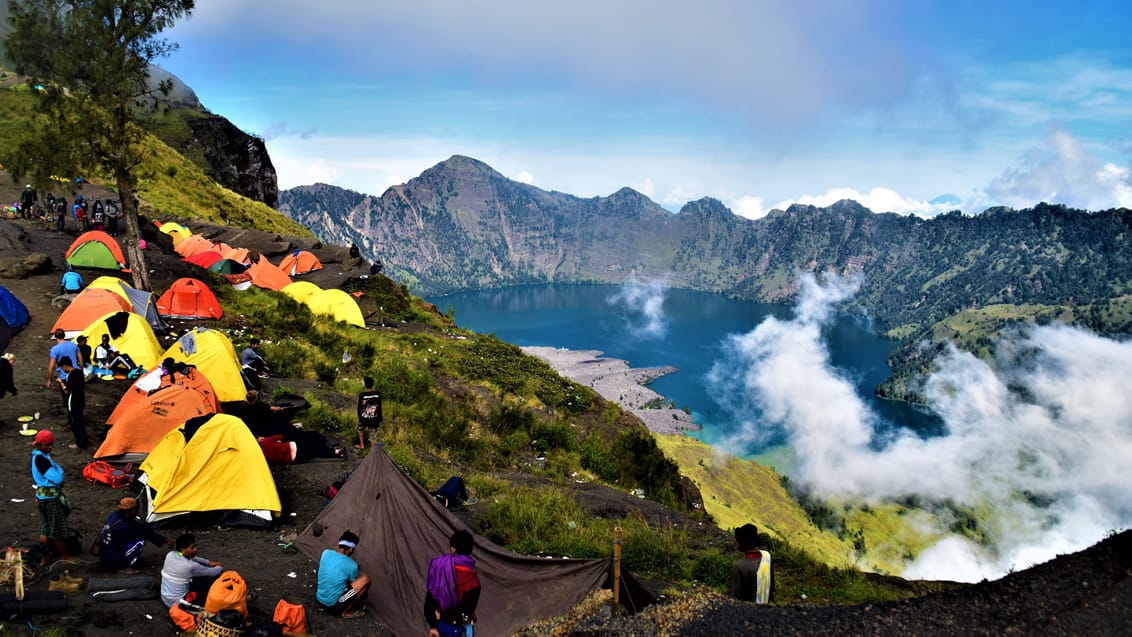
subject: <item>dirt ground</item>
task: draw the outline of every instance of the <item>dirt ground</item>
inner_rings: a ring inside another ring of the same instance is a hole
[[[55,267],[24,279],[1,279],[0,284],[12,291],[29,309],[33,320],[5,349],[17,356],[13,374],[20,394],[0,399],[0,542],[7,546],[28,547],[36,544],[40,522],[29,472],[31,437],[20,436],[18,417],[40,413],[40,420],[30,426],[50,429],[58,436],[53,455],[65,470],[67,494],[74,508],[68,525],[79,532],[85,545],[92,541],[122,495],[136,495],[138,488],[115,489],[85,482],[80,474],[92,452],[67,448],[73,439],[66,425],[66,415],[58,388],[44,388],[50,340],[47,333],[64,307],[51,304],[58,294],[64,254],[79,232],[70,221],[63,236],[49,231],[38,221],[0,219],[0,259],[15,259],[36,251],[48,255]],[[351,448],[351,458],[272,468],[284,510],[274,528],[263,530],[169,526],[159,530],[170,539],[189,529],[196,534],[201,554],[243,574],[256,598],[249,604],[251,620],[269,620],[278,599],[301,603],[314,610],[314,562],[282,545],[279,538],[299,531],[322,510],[322,489],[358,461]],[[100,603],[81,592],[68,595],[69,609],[61,614],[30,616],[35,628],[60,630],[68,635],[177,635],[160,600]],[[98,441],[106,418],[128,386],[126,381],[88,383],[87,418],[92,441]],[[153,234],[149,253],[153,289],[164,290],[176,277],[193,275],[191,268],[161,249],[161,235]],[[315,634],[353,636],[385,634],[373,619],[343,620],[310,612],[311,628]],[[83,553],[74,563],[56,564],[27,585],[28,590],[47,590],[50,578],[65,570],[78,577],[103,576],[94,557]],[[147,546],[141,572],[158,578],[165,548]],[[15,202],[19,189],[0,171],[0,202]],[[82,192],[89,198],[114,196],[109,191],[87,185]],[[12,630],[31,632],[21,623],[0,616]],[[279,379],[264,380],[267,393]],[[338,268],[330,268],[327,279],[340,274]],[[87,282],[98,273],[82,272]],[[161,340],[167,346],[173,336]]]

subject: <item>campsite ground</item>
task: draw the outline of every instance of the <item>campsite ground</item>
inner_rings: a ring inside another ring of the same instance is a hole
[[[796,600],[778,600],[786,605],[767,608],[732,602],[711,593],[692,595],[628,619],[593,600],[572,614],[525,631],[524,635],[630,635],[843,634],[997,635],[1012,632],[1020,634],[1127,634],[1132,618],[1132,532],[1125,532],[1087,551],[1000,580],[908,602],[850,607],[822,606]],[[69,497],[76,508],[68,520],[88,544],[122,495],[129,492],[86,483],[79,476],[90,455],[66,447],[71,440],[58,390],[44,388],[49,340],[46,335],[62,308],[51,303],[58,291],[61,258],[77,233],[56,235],[35,222],[0,220],[0,261],[38,252],[50,256],[56,267],[23,279],[4,279],[0,281],[28,306],[33,319],[5,350],[16,354],[15,378],[20,394],[0,399],[0,542],[23,548],[35,544],[39,523],[29,476],[30,439],[19,435],[18,416],[40,413],[39,427],[50,427],[59,436],[54,455],[66,471]],[[277,599],[303,603],[310,612],[314,607],[314,561],[285,547],[279,539],[301,530],[323,507],[322,489],[357,461],[350,448],[350,459],[279,467],[273,470],[284,510],[276,529],[193,528],[202,554],[242,573],[256,597],[249,604],[252,620],[269,618]],[[177,635],[158,600],[95,603],[83,593],[68,595],[69,609],[59,614],[31,616],[34,627],[73,636]],[[657,524],[679,522],[675,511],[596,485],[584,485],[573,494],[591,513],[615,516],[632,508]],[[347,637],[390,634],[370,618],[343,620],[310,613],[312,633]],[[124,382],[98,382],[91,384],[87,415],[94,435],[125,389]],[[149,254],[154,289],[162,290],[177,277],[193,273],[176,256],[161,249],[159,236]],[[84,553],[75,563],[55,565],[28,584],[29,590],[47,590],[49,578],[65,569],[77,576],[101,575],[92,557]],[[150,545],[143,560],[142,574],[158,577],[164,550]],[[19,188],[0,170],[0,202],[16,201]],[[315,282],[326,288],[350,273],[330,267]],[[259,240],[279,246],[268,233],[248,233],[242,245]],[[11,634],[31,634],[27,627],[0,617]],[[289,389],[316,390],[315,384],[287,380]],[[113,196],[109,192],[86,185],[86,196]],[[476,506],[460,514],[474,527]],[[185,530],[175,526],[162,531],[171,537]]]

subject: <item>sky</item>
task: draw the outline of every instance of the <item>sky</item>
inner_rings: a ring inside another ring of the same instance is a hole
[[[851,197],[874,211],[931,215],[957,208],[974,215],[995,204],[1021,208],[1043,201],[1092,210],[1132,205],[1132,52],[1125,29],[1132,21],[1132,2],[1100,0],[1091,2],[927,0],[706,0],[696,3],[649,0],[556,1],[358,0],[198,0],[192,14],[164,34],[180,48],[160,63],[194,89],[205,107],[266,140],[282,189],[323,182],[376,196],[457,153],[481,160],[511,179],[583,197],[606,196],[627,185],[674,211],[690,201],[713,196],[739,214],[754,219],[795,202],[824,206]]]

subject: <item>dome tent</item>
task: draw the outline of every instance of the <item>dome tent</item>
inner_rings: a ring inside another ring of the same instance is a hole
[[[93,230],[84,233],[77,238],[66,252],[65,259],[67,264],[77,268],[88,268],[112,270],[124,270],[126,262],[124,255],[117,241],[107,233],[101,231]]]
[[[8,289],[0,286],[0,351],[6,348],[12,337],[30,322],[30,315],[25,305]]]
[[[218,319],[222,317],[223,311],[215,295],[205,283],[197,279],[187,277],[176,280],[162,296],[157,300],[157,308],[160,315],[167,318],[184,319]]]
[[[260,446],[244,422],[235,416],[216,414],[191,419],[182,426],[168,433],[152,450],[140,467],[143,472],[146,522],[157,523],[180,519],[184,516],[205,517],[212,523],[228,526],[244,526],[265,527],[281,512],[281,505],[275,483]]]
[[[291,276],[299,275],[322,269],[323,266],[319,259],[311,252],[304,250],[296,250],[283,258],[279,265],[280,269]]]

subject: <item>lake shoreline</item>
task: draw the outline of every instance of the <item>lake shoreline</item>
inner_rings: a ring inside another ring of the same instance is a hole
[[[702,430],[685,411],[668,407],[655,408],[654,405],[670,405],[671,401],[647,386],[651,381],[679,370],[672,366],[659,367],[631,368],[626,360],[604,357],[601,350],[573,350],[565,348],[537,346],[521,347],[524,352],[545,361],[562,376],[592,389],[604,398],[617,404],[643,421],[651,432],[666,434],[680,434]]]

